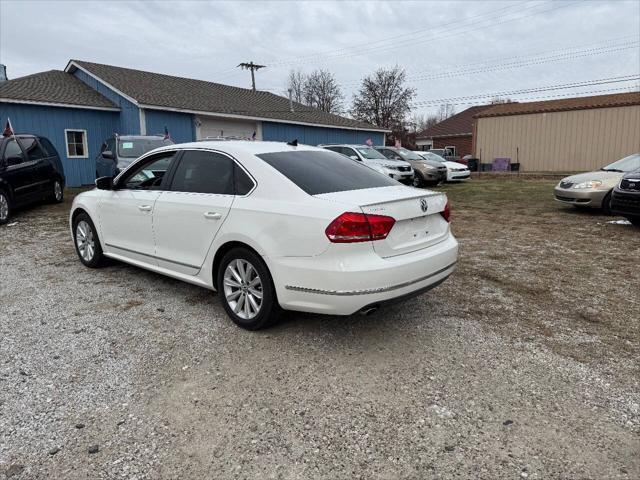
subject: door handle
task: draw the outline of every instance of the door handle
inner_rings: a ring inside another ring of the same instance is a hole
[[[148,205],[139,205],[138,208],[140,211],[147,212],[152,210],[152,206]]]
[[[210,219],[217,220],[222,218],[222,216],[220,213],[214,212],[205,212],[204,215],[205,218]]]

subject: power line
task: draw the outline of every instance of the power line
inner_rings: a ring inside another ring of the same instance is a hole
[[[410,104],[414,107],[419,107],[430,106],[449,103],[465,100],[488,98],[494,98],[504,96],[509,96],[548,91],[599,85],[602,85],[640,80],[640,75],[630,75],[591,80],[580,82],[569,83],[552,85],[543,87],[537,87],[528,89],[524,89],[466,96],[454,97],[419,101]]]

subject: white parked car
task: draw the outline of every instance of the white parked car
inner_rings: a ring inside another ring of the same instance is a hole
[[[330,145],[317,145],[320,147],[345,155],[354,160],[360,161],[371,168],[396,180],[409,185],[413,184],[414,172],[411,163],[404,161],[389,159],[372,147],[365,145],[344,145],[332,144]]]
[[[450,207],[445,195],[401,185],[390,178],[334,152],[318,148],[271,142],[232,141],[224,142],[198,142],[162,147],[142,156],[114,178],[103,177],[95,181],[97,188],[75,196],[70,215],[72,238],[81,263],[96,268],[106,256],[220,292],[221,303],[234,322],[247,329],[259,329],[275,318],[280,309],[343,315],[374,310],[382,303],[428,290],[445,280],[455,269],[458,245],[449,228]]]
[[[416,153],[428,160],[432,160],[437,161],[445,165],[447,169],[447,181],[458,181],[470,179],[470,172],[467,165],[457,162],[447,160],[439,155],[428,151],[416,151]]]

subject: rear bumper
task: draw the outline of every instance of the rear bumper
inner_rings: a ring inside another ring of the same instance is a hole
[[[554,190],[554,195],[557,202],[579,206],[587,206],[595,208],[602,208],[602,202],[608,191],[606,190],[596,190],[586,189],[582,190],[578,189],[564,189],[557,187]]]
[[[611,203],[611,212],[623,216],[640,216],[640,192],[636,193],[628,193],[615,190],[612,192]]]
[[[370,248],[366,251],[362,251],[346,259],[344,255],[323,254],[316,257],[283,257],[266,259],[274,279],[279,302],[283,309],[339,315],[349,315],[357,312],[365,307],[380,304],[402,297],[419,293],[442,282],[454,271],[458,252],[458,243],[450,232],[445,239],[437,244],[411,253],[383,259]]]

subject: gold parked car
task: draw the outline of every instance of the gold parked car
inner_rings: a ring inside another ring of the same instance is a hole
[[[609,214],[612,190],[618,184],[625,173],[640,169],[640,153],[636,153],[605,166],[596,171],[569,176],[562,179],[555,188],[554,192],[556,201],[580,207],[601,208],[605,214]]]

